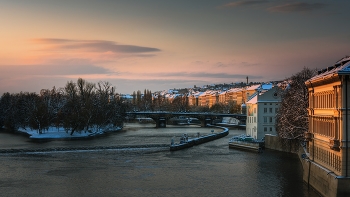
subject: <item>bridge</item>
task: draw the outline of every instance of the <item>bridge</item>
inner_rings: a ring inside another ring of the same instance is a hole
[[[168,120],[174,117],[181,117],[179,116],[186,117],[197,118],[201,123],[201,127],[205,127],[209,124],[213,124],[213,120],[224,117],[232,117],[238,119],[240,123],[239,124],[238,126],[247,124],[246,123],[246,115],[244,114],[231,114],[200,112],[171,112],[161,111],[159,112],[142,111],[138,112],[127,112],[127,115],[134,118],[142,116],[143,117],[145,117],[153,119],[156,123],[156,127],[159,128],[165,128]]]

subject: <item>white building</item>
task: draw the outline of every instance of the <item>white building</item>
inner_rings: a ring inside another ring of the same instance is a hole
[[[249,135],[259,140],[264,138],[265,134],[271,134],[276,135],[275,122],[275,117],[280,106],[281,98],[278,92],[278,86],[272,87],[272,85],[270,89],[262,88],[260,89],[254,94],[250,97],[246,104],[247,110],[246,131],[246,135]]]

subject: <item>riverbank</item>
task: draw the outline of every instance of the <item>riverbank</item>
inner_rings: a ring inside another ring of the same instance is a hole
[[[104,130],[100,129],[95,131],[78,131],[74,132],[71,136],[70,132],[72,131],[67,131],[63,128],[49,127],[50,128],[43,130],[40,134],[37,130],[33,130],[28,128],[25,129],[21,128],[14,134],[26,135],[24,136],[30,137],[28,138],[35,141],[62,140],[68,140],[83,139],[92,138],[108,134],[109,133],[117,131],[120,131],[122,128],[119,127],[106,129]]]

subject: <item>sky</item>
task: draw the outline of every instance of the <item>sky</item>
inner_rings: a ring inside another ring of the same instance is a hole
[[[91,82],[107,81],[115,86],[118,93],[129,94],[134,91],[147,89],[153,92],[175,88],[186,88],[211,84],[245,82],[248,75],[249,81],[264,82],[282,80],[300,71],[305,67],[312,69],[321,69],[332,65],[338,60],[350,54],[350,30],[348,9],[350,5],[349,0],[307,0],[303,1],[263,0],[100,0],[0,0],[0,93],[38,92],[42,89],[48,89],[64,87],[68,81],[76,82],[79,77]]]

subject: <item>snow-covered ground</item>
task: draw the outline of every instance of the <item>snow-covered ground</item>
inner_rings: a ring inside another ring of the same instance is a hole
[[[105,134],[104,133],[112,131],[111,129],[105,130],[101,130],[92,132],[84,131],[75,132],[71,135],[70,136],[70,131],[66,131],[62,128],[57,129],[56,127],[50,127],[49,129],[45,130],[40,134],[37,130],[33,130],[28,128],[24,129],[19,129],[19,132],[26,133],[31,137],[28,138],[33,139],[69,139],[82,138],[86,138],[101,135]],[[116,130],[120,130],[121,128],[117,127],[119,128],[113,129]]]

